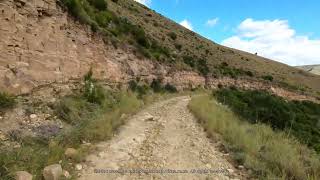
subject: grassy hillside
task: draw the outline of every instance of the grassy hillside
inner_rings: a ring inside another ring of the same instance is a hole
[[[191,101],[188,108],[192,111],[206,131],[210,137],[216,137],[216,133],[220,134],[224,142],[224,147],[230,152],[237,163],[243,165],[251,170],[254,177],[258,179],[285,179],[308,180],[319,179],[320,165],[319,156],[295,139],[287,135],[287,133],[279,132],[272,130],[269,126],[262,124],[252,124],[244,121],[226,107],[218,104],[212,97],[206,95],[204,96],[195,96]]]
[[[309,101],[287,101],[284,99],[266,92],[256,91],[243,91],[235,89],[222,89],[214,93],[218,101],[229,106],[236,114],[254,124],[259,123],[263,123],[271,126],[273,129],[285,131],[288,135],[292,135],[298,139],[303,143],[311,147],[319,153],[320,153],[320,126],[319,122],[320,116],[320,105]]]
[[[209,40],[202,37],[142,5],[131,0],[62,0],[62,4],[81,22],[86,24],[90,24],[93,30],[102,35],[107,43],[111,43],[116,47],[133,47],[137,53],[157,62],[166,64],[172,67],[172,70],[194,70],[206,76],[212,76],[216,77],[227,76],[234,78],[242,77],[247,78],[266,79],[268,76],[274,83],[278,83],[296,89],[303,89],[314,94],[320,91],[320,76],[315,75],[259,56],[219,45]]]
[[[308,65],[304,66],[297,66],[297,68],[301,69],[314,74],[319,75],[320,75],[320,65]]]

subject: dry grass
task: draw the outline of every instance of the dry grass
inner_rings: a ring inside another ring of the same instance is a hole
[[[301,180],[310,179],[320,179],[320,163],[319,156],[309,149],[304,145],[300,144],[297,140],[290,138],[283,133],[279,132],[275,132],[268,126],[260,124],[253,125],[246,122],[242,121],[226,107],[218,104],[214,99],[206,95],[193,97],[189,105],[190,109],[199,120],[210,136],[217,133],[221,135],[224,140],[228,145],[228,149],[232,151],[234,156],[238,162],[248,168],[253,170],[255,176],[256,176],[260,179],[269,179],[273,178],[288,179],[297,179]]]

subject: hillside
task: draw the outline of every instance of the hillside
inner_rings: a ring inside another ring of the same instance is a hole
[[[316,91],[320,91],[320,77],[301,71],[284,64],[280,63],[252,54],[222,46],[204,38],[159,14],[139,4],[129,0],[124,0],[117,3],[109,3],[111,8],[109,9],[123,17],[127,18],[135,24],[138,24],[146,30],[144,31],[164,46],[164,47],[168,47],[173,54],[174,64],[180,68],[190,68],[190,64],[186,66],[188,59],[183,57],[191,57],[195,60],[206,60],[209,70],[208,74],[216,76],[228,74],[226,75],[233,76],[221,69],[221,64],[226,63],[235,71],[238,69],[252,72],[254,77],[257,78],[268,75],[272,75],[277,82],[284,82],[296,86],[304,86],[309,87]],[[176,38],[172,39],[169,35],[173,33],[176,34]]]
[[[225,179],[320,179],[320,123],[320,76],[252,54],[219,45],[187,29],[140,4],[132,0],[0,0],[0,179],[34,179],[38,180],[67,179],[151,179],[182,179],[208,179],[212,178]],[[132,169],[130,176],[120,169]],[[154,174],[147,170],[157,171],[161,174]],[[118,174],[108,174],[107,170]],[[185,174],[171,173],[177,171]],[[161,172],[168,170],[169,174]]]
[[[211,87],[216,87],[220,79],[229,78],[242,83],[243,79],[263,83],[266,89],[279,85],[288,89],[314,95],[320,90],[320,77],[262,57],[219,45],[196,34],[140,4],[130,0],[107,1],[107,7],[98,9],[85,0],[67,0],[57,1],[53,0],[47,1],[38,0],[33,3],[22,1],[6,1],[1,3],[1,24],[0,43],[2,47],[0,51],[0,88],[11,93],[20,94],[30,93],[34,89],[43,85],[55,83],[66,83],[71,80],[76,80],[80,78],[92,67],[97,78],[113,85],[125,84],[132,79],[138,78],[150,83],[155,78],[162,78],[164,83],[169,82],[179,89],[202,86]]]
[[[302,69],[308,72],[318,75],[320,75],[320,65],[308,65],[304,66],[297,66],[297,68]]]

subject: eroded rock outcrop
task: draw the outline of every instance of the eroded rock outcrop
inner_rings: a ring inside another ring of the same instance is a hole
[[[204,85],[204,79],[196,73],[188,72],[169,72],[169,68],[155,63],[149,60],[136,57],[130,47],[116,49],[111,45],[106,44],[98,35],[94,35],[86,26],[77,23],[65,12],[57,4],[55,0],[9,0],[0,2],[0,89],[17,94],[29,93],[32,89],[41,85],[56,82],[67,82],[71,79],[76,79],[81,77],[92,67],[97,78],[114,83],[126,83],[128,80],[138,76],[150,81],[154,78],[159,76],[164,77],[167,81],[177,85],[181,89],[190,84]]]

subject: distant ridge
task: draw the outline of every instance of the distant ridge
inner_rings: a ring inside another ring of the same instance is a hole
[[[320,64],[316,65],[309,65],[301,66],[297,66],[297,68],[302,69],[308,72],[315,74],[320,75]]]

